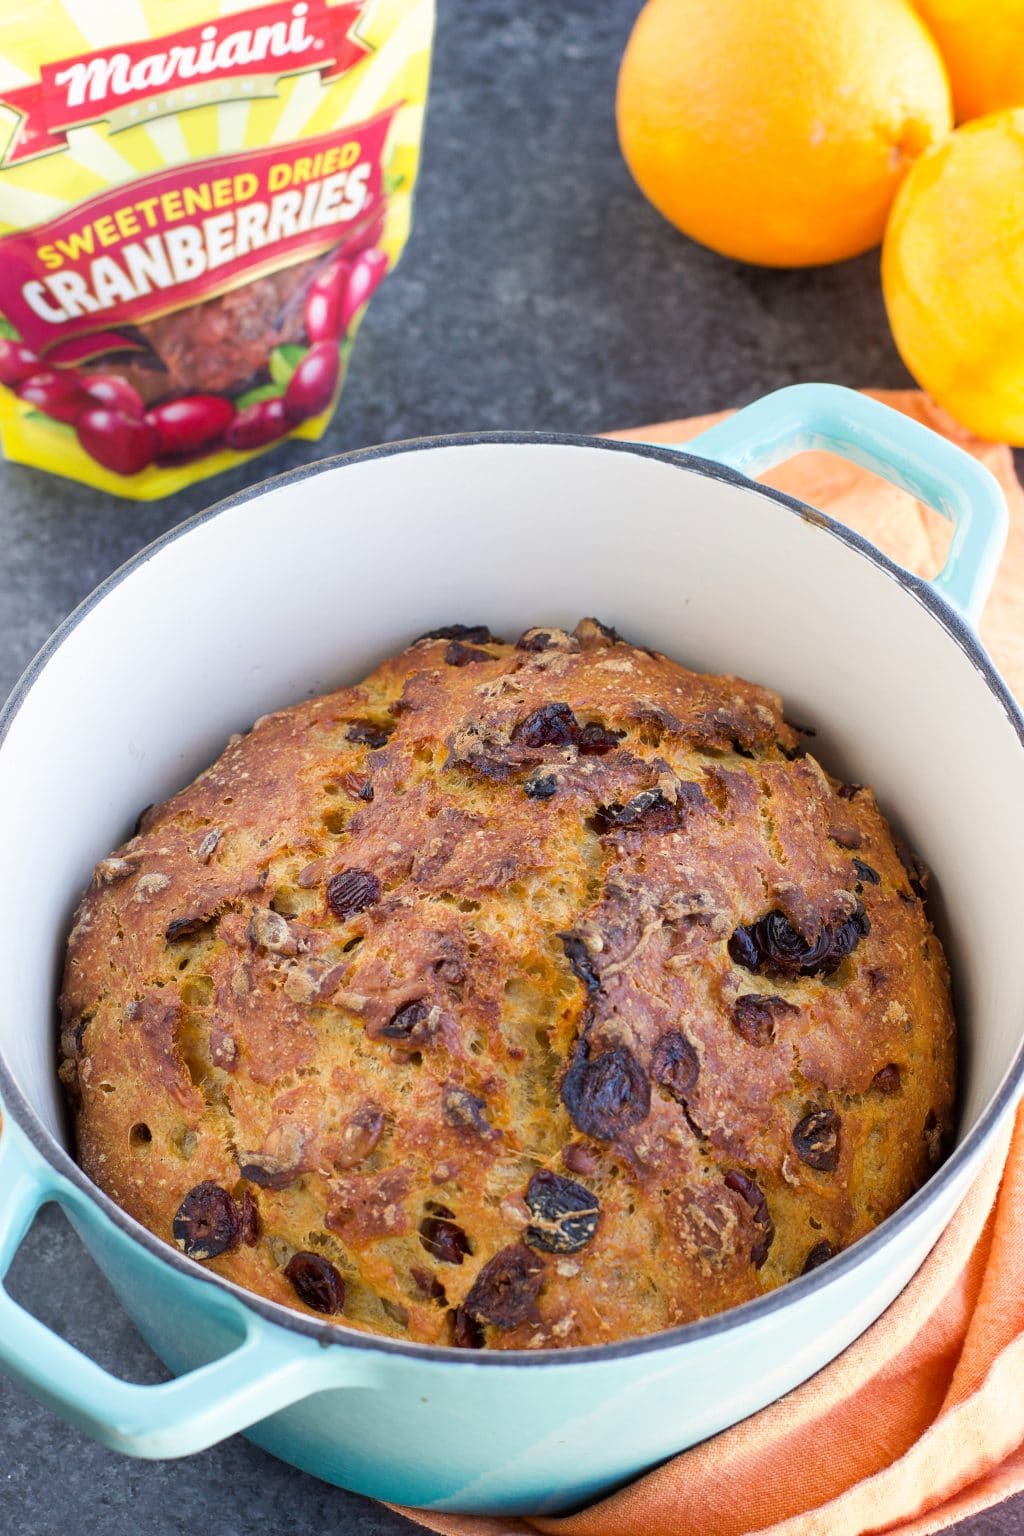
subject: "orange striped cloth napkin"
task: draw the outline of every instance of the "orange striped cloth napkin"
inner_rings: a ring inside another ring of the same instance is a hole
[[[914,1536],[940,1531],[1024,1488],[1024,1108],[1004,1134],[948,1228],[914,1280],[872,1328],[809,1382],[742,1423],[679,1456],[581,1513],[563,1518],[492,1518],[400,1511],[414,1521],[446,1536],[781,1536],[857,1536],[885,1532]],[[937,516],[897,489],[830,455],[813,453],[795,459],[765,479],[859,529],[902,563],[927,576],[938,570],[948,533]],[[981,630],[987,646],[1018,698],[1024,699],[1024,500],[1008,448],[967,437],[916,392],[878,393],[878,397],[953,437],[994,470],[1012,508],[1010,542]],[[706,417],[613,435],[681,443],[718,418]]]

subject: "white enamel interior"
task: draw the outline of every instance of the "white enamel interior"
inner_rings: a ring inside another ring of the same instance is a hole
[[[831,770],[874,786],[885,809],[932,866],[955,977],[965,1054],[962,1135],[992,1097],[1016,1053],[1024,1019],[1024,969],[1017,956],[1020,869],[1024,868],[1024,749],[983,676],[929,612],[891,576],[814,524],[756,492],[634,454],[564,444],[503,442],[441,446],[344,464],[233,506],[161,548],[91,609],[53,654],[23,703],[0,754],[0,841],[6,870],[0,885],[0,930],[9,935],[0,1046],[13,1075],[49,1131],[62,1134],[54,1066],[54,998],[68,916],[96,861],[127,835],[139,809],[182,786],[218,752],[228,735],[272,707],[358,679],[381,658],[424,630],[449,622],[486,623],[508,638],[534,623],[571,624],[588,612],[697,669],[737,673],[780,690],[791,718],[817,727],[816,751]]]

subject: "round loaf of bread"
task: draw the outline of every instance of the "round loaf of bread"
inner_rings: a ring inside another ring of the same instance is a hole
[[[507,645],[480,628],[453,626],[420,639],[363,682],[264,717],[179,795],[143,814],[134,837],[98,865],[70,933],[62,997],[61,1065],[85,1172],[136,1219],[199,1263],[274,1301],[391,1337],[472,1348],[559,1348],[600,1343],[669,1328],[747,1301],[831,1259],[895,1210],[936,1168],[952,1131],[956,1042],[946,963],[924,908],[925,870],[894,837],[869,788],[830,779],[770,691],[735,678],[699,676],[587,619],[572,632],[538,628]]]

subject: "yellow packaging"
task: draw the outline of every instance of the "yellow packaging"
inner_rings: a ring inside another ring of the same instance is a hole
[[[106,0],[19,0],[0,20],[0,441],[6,456],[134,499],[156,499],[246,460],[289,435],[319,439],[337,402],[355,334],[372,293],[398,260],[409,232],[427,89],[434,0],[282,0],[239,6],[228,0],[148,0],[124,7]]]

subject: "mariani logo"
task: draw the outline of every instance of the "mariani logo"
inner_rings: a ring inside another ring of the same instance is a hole
[[[230,76],[238,67],[263,64],[271,60],[307,56],[325,45],[307,32],[307,3],[293,5],[290,22],[280,21],[230,31],[224,36],[214,23],[201,28],[198,43],[174,43],[164,51],[151,53],[134,62],[126,50],[108,54],[95,54],[55,69],[54,85],[66,88],[65,106],[70,109],[80,107],[87,101],[102,110],[116,103],[119,99],[165,89],[197,78]]]
[[[67,131],[104,121],[112,133],[174,113],[218,102],[274,95],[280,78],[315,68],[326,84],[358,64],[370,50],[354,33],[367,0],[331,5],[322,0],[268,4],[189,29],[43,65],[39,82],[0,92],[0,106],[19,115],[0,165],[9,165],[68,148]]]

